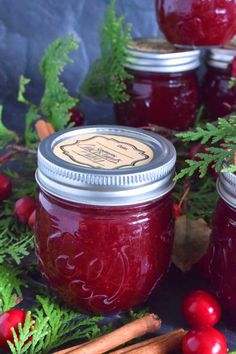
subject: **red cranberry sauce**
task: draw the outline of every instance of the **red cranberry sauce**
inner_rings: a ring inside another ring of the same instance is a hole
[[[134,78],[128,84],[128,93],[130,100],[124,103],[115,105],[115,111],[118,124],[127,125],[137,127],[148,125],[149,123],[179,131],[187,129],[194,124],[199,98],[199,92],[197,75],[195,70],[185,72],[173,73],[156,73],[136,71],[129,69]]]
[[[64,301],[80,309],[91,312],[108,313],[125,310],[146,300],[155,287],[159,285],[161,280],[167,271],[170,263],[173,239],[173,219],[172,204],[169,194],[159,200],[137,205],[118,207],[89,206],[67,202],[40,192],[39,200],[40,204],[36,228],[36,243],[41,271],[50,288],[54,290]]]
[[[213,219],[213,229],[211,237],[211,243],[208,251],[205,257],[202,261],[205,266],[207,265],[206,272],[210,278],[223,307],[228,312],[230,316],[236,320],[236,256],[235,258],[236,250],[236,210],[221,199],[220,198]]]
[[[212,120],[216,120],[220,117],[223,117],[227,115],[236,111],[236,86],[229,88],[229,81],[231,77],[231,73],[229,69],[223,69],[211,67],[209,65],[207,73],[204,80],[203,88],[203,92],[206,109],[208,118]]]
[[[236,0],[190,0],[186,1],[180,0],[156,0],[157,17],[161,29],[168,40],[172,43],[183,45],[198,45],[202,46],[217,45],[221,45],[230,41],[230,40],[236,32]]]

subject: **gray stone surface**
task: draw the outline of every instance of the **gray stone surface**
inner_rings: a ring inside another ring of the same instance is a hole
[[[40,96],[43,85],[38,68],[38,64],[48,44],[57,38],[69,33],[78,37],[80,41],[79,50],[73,54],[74,64],[67,67],[63,75],[63,80],[72,93],[76,94],[92,62],[99,57],[99,32],[103,19],[105,7],[109,4],[109,0],[0,0],[0,100],[5,106],[4,120],[8,126],[19,130],[23,130],[24,114],[24,108],[16,102],[19,76],[23,74],[31,79],[31,84],[28,92],[32,100],[36,102]],[[154,0],[117,0],[117,12],[126,14],[127,21],[133,24],[132,35],[137,36],[152,36],[158,34],[158,27],[155,19]],[[86,101],[85,106],[87,122],[92,123],[97,121],[112,123],[112,106],[104,103],[101,108],[96,104]]]

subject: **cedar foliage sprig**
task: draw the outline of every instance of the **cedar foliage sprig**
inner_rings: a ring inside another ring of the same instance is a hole
[[[212,146],[204,148],[206,152],[198,153],[194,156],[198,159],[190,160],[186,160],[188,167],[182,169],[175,179],[180,179],[187,175],[191,176],[198,171],[201,177],[205,176],[210,165],[214,164],[214,167],[217,172],[223,171],[228,172],[236,172],[236,167],[233,163],[234,159],[234,154],[236,150],[236,115],[232,115],[227,118],[219,118],[216,123],[217,124],[207,123],[203,128],[198,126],[195,130],[179,133],[177,135],[182,141],[187,142],[195,141],[199,140],[202,145],[208,143]],[[222,167],[225,162],[227,167]]]
[[[14,268],[10,266],[6,263],[0,265],[0,314],[6,311],[7,311],[15,306],[17,302],[17,297],[21,297],[22,296],[21,287],[26,285],[25,284],[25,283],[22,279],[22,274],[21,270]]]
[[[7,145],[9,143],[16,139],[17,137],[16,133],[15,133],[7,128],[4,124],[2,120],[3,107],[4,106],[0,105],[0,138],[1,146]]]
[[[86,95],[90,96],[97,100],[103,99],[107,97],[111,98],[114,103],[123,102],[127,101],[130,98],[126,91],[126,80],[130,79],[134,77],[125,70],[125,65],[129,57],[126,48],[131,41],[131,24],[125,25],[125,18],[123,15],[119,17],[116,16],[116,1],[113,0],[106,10],[104,23],[102,28],[100,42],[101,55],[100,59],[95,62],[91,68],[81,88],[81,92]]]
[[[197,219],[202,218],[209,222],[210,222],[212,218],[212,214],[215,207],[218,196],[215,186],[215,180],[211,176],[207,175],[201,181],[197,181],[196,178],[187,179],[187,185],[191,188],[186,198],[187,206],[186,214],[188,218]],[[174,190],[174,198],[178,204],[185,190],[185,189],[183,184],[177,183]]]
[[[87,316],[75,311],[70,310],[66,307],[60,305],[55,298],[36,296],[39,306],[27,314],[24,325],[19,324],[19,339],[14,329],[12,330],[14,337],[14,343],[8,342],[12,354],[22,354],[26,353],[31,354],[35,354],[42,353],[47,354],[53,349],[62,345],[75,339],[90,339],[100,334],[101,331],[98,325],[102,318],[101,316]],[[26,342],[30,337],[32,341]]]
[[[63,129],[69,121],[70,117],[69,109],[73,107],[78,103],[78,99],[69,95],[68,91],[62,82],[60,77],[66,65],[72,62],[68,54],[78,48],[78,41],[74,36],[68,35],[63,38],[58,39],[51,43],[46,50],[40,64],[40,70],[44,80],[44,93],[38,106],[25,98],[26,88],[30,83],[30,79],[23,76],[20,76],[18,97],[18,101],[27,105],[29,108],[26,114],[26,119],[25,134],[24,134],[26,146],[32,146],[38,142],[38,137],[34,129],[34,124],[39,117],[44,117],[52,124],[55,130]]]
[[[23,259],[30,253],[33,248],[33,234],[27,225],[19,222],[14,214],[14,207],[16,200],[17,200],[25,195],[35,197],[37,193],[37,185],[33,179],[33,175],[30,174],[31,179],[27,174],[13,172],[8,169],[4,169],[4,173],[9,176],[10,176],[13,182],[13,190],[10,198],[2,202],[0,208],[0,264],[4,262],[20,264]]]

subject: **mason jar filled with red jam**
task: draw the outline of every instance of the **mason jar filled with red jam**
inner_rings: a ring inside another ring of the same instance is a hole
[[[199,56],[200,52],[197,50],[189,50],[176,48],[172,45],[162,40],[154,39],[135,39],[128,48],[129,58],[126,65],[126,70],[133,76],[127,83],[127,92],[129,99],[126,103],[115,104],[115,112],[118,124],[140,127],[152,124],[179,131],[186,130],[194,124],[199,101],[199,91],[198,80],[196,70],[199,66]]]
[[[220,197],[215,211],[213,216],[212,225],[212,232],[210,245],[207,253],[200,263],[201,272],[205,272],[206,277],[210,279],[223,307],[232,319],[236,322],[236,240],[236,175],[232,173],[222,173],[217,182],[217,187]]]
[[[157,19],[160,27],[168,40],[172,43],[182,45],[213,46],[227,44],[236,32],[236,0],[189,0],[185,1],[181,0],[156,0]]]
[[[233,61],[236,56],[236,47],[230,47],[226,48],[216,48],[209,50],[207,57],[207,72],[204,79],[203,88],[203,96],[207,114],[208,118],[212,120],[217,120],[219,117],[223,117],[236,111],[236,85],[230,85],[230,78],[234,75],[233,68],[235,72],[235,70],[232,65]]]
[[[40,187],[39,206],[36,229],[36,250],[42,275],[49,287],[67,303],[83,311],[101,313],[110,313],[126,310],[145,301],[159,284],[169,268],[173,241],[174,224],[170,192],[173,187],[173,179],[176,154],[174,147],[168,140],[156,134],[137,129],[117,126],[84,127],[55,133],[39,144],[36,178]]]

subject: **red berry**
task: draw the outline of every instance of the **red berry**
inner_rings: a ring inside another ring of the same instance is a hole
[[[6,199],[10,196],[12,189],[12,184],[11,180],[5,175],[6,174],[0,173],[0,201],[2,201]]]
[[[70,118],[70,119],[67,125],[68,126],[70,124],[75,124],[72,126],[76,127],[77,126],[81,126],[83,124],[84,118],[83,114],[81,113],[79,109],[75,108],[71,108],[70,110],[69,108]]]
[[[29,217],[27,222],[29,227],[32,229],[34,229],[36,220],[36,208],[30,215],[30,217]]]
[[[27,312],[23,310],[19,309],[12,309],[8,311],[3,313],[0,317],[0,347],[7,349],[9,348],[8,345],[7,340],[13,342],[13,335],[11,329],[12,328],[16,329],[15,330],[17,335],[19,336],[18,328],[18,324],[20,323],[24,324],[26,318]]]
[[[215,329],[211,327],[203,328],[189,331],[184,337],[182,345],[183,354],[227,354],[227,345],[225,336],[221,333]]]
[[[30,216],[37,206],[37,202],[34,198],[26,196],[19,199],[15,204],[15,213],[19,220],[23,223],[27,223]]]
[[[197,290],[192,292],[188,295],[185,298],[182,305],[182,309],[184,317],[187,323],[193,328],[207,327],[214,326],[219,321],[221,314],[221,308],[218,302],[213,295],[205,291],[201,290]]]

